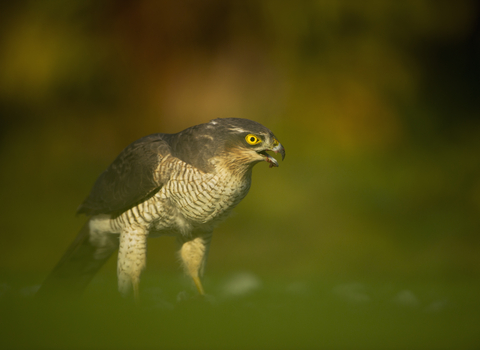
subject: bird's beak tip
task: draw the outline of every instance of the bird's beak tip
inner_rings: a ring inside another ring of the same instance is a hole
[[[285,150],[283,146],[279,143],[276,147],[274,147],[273,151],[276,153],[280,153],[282,158],[282,162],[284,160],[285,156]]]

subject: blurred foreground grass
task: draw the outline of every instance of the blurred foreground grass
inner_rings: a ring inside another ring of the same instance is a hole
[[[147,348],[170,349],[436,349],[473,349],[480,344],[480,305],[478,280],[452,279],[441,283],[437,280],[402,280],[393,276],[384,280],[360,280],[352,278],[307,279],[297,280],[255,275],[249,272],[241,272],[224,276],[207,276],[205,286],[211,295],[204,299],[195,295],[187,282],[176,275],[159,276],[147,270],[142,281],[142,299],[140,305],[135,306],[132,301],[121,299],[115,289],[115,279],[108,277],[97,278],[81,300],[69,301],[58,299],[51,303],[38,303],[30,295],[35,288],[27,284],[38,276],[25,276],[12,279],[5,275],[1,276],[2,294],[0,298],[2,349],[140,349]]]

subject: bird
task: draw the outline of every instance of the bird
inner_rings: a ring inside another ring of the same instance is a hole
[[[184,271],[192,280],[200,295],[206,295],[201,280],[205,267],[214,228],[229,216],[231,212],[248,193],[251,185],[252,169],[255,164],[266,161],[272,167],[278,167],[278,162],[268,151],[281,154],[282,161],[285,157],[285,148],[268,128],[257,122],[241,118],[218,118],[205,123],[193,126],[174,134],[158,133],[143,137],[128,145],[96,180],[90,193],[78,209],[76,213],[88,215],[88,220],[60,260],[37,291],[37,295],[43,296],[58,293],[77,295],[83,292],[100,268],[118,249],[117,264],[117,274],[118,290],[123,297],[132,294],[135,300],[139,299],[140,275],[146,266],[147,238],[165,235],[175,236],[179,244],[178,256]]]

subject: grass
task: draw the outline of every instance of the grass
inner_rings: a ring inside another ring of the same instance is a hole
[[[121,299],[116,291],[114,278],[97,278],[80,300],[69,301],[60,299],[50,303],[39,303],[27,295],[34,289],[27,285],[35,276],[23,276],[15,279],[4,277],[3,293],[0,299],[2,349],[294,349],[474,349],[480,347],[480,321],[479,282],[466,278],[440,282],[423,280],[393,280],[338,278],[290,280],[268,276],[258,276],[248,272],[219,276],[208,276],[204,284],[210,295],[205,298],[197,296],[187,281],[175,275],[159,277],[147,270],[142,281],[142,299],[140,305],[134,305],[132,301]]]

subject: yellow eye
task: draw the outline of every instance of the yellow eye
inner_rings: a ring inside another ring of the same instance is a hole
[[[252,134],[248,134],[245,138],[248,144],[253,145],[257,144],[261,142],[262,142],[261,139],[256,136]]]

